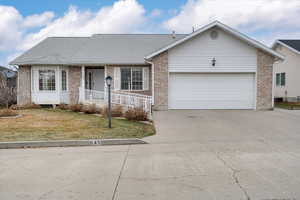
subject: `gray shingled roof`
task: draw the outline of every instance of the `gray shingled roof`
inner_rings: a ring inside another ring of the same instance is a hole
[[[278,40],[281,42],[287,45],[300,52],[300,40]]]
[[[174,39],[171,34],[97,34],[90,37],[50,37],[41,42],[11,62],[10,64],[15,65],[40,64],[58,64],[62,65],[81,64],[89,65],[104,64],[141,64],[145,63],[144,57],[149,54],[185,36],[184,34],[176,34]]]

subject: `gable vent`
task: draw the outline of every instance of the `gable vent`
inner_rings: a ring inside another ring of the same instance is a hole
[[[218,37],[218,32],[215,30],[214,30],[210,32],[210,36],[212,40],[216,40]]]

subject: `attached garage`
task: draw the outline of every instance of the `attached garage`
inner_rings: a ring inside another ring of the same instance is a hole
[[[273,62],[283,60],[282,56],[271,49],[231,28],[217,21],[203,27],[183,38],[145,57],[148,62],[152,64],[154,74],[153,78],[154,110],[182,109],[251,109],[264,110],[273,108],[273,96],[272,92],[273,84]]]
[[[169,80],[169,109],[255,109],[255,73],[219,73],[215,74],[211,73],[170,73]]]

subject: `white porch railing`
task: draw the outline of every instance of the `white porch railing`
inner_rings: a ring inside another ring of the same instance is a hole
[[[141,108],[145,111],[149,113],[151,113],[152,103],[152,96],[137,94],[125,92],[122,92],[112,91],[111,95],[112,103],[114,104],[118,104],[124,106],[128,108]]]
[[[79,95],[80,103],[94,103],[98,104],[99,103],[104,102],[105,96],[105,95],[104,91],[91,90],[87,89],[82,89],[80,86],[79,91]]]
[[[151,113],[152,103],[152,96],[138,94],[125,92],[112,91],[111,94],[111,99],[113,104],[116,104],[121,105],[127,108],[141,108],[145,111],[149,113]],[[107,104],[107,94],[103,91],[98,91],[94,90],[82,89],[80,86],[79,91],[79,95],[80,103],[86,104],[84,103],[92,104],[90,103],[101,104]]]
[[[85,99],[88,100],[104,100],[105,95],[104,91],[100,91],[92,90],[85,89]]]

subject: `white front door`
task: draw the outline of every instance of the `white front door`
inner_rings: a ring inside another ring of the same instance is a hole
[[[169,108],[172,109],[254,109],[255,105],[255,79],[254,73],[245,74],[223,73],[214,74],[212,73],[208,74],[192,73],[171,73],[169,79]]]

